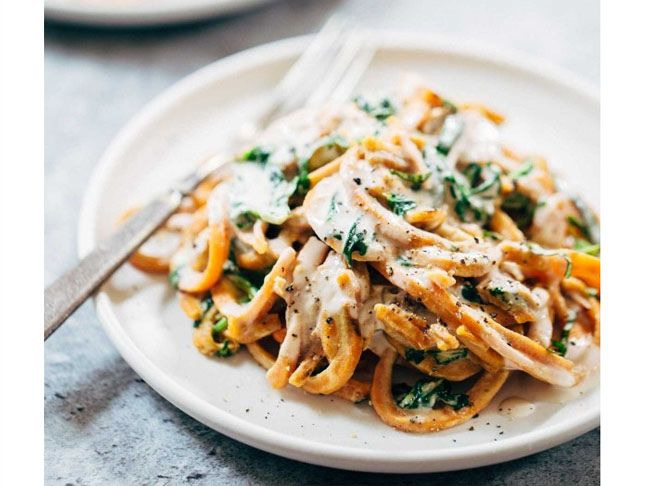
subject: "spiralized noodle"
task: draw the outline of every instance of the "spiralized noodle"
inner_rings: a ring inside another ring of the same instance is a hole
[[[498,130],[505,117],[483,105],[474,103],[455,105],[424,86],[418,78],[409,78],[392,97],[356,97],[352,102],[296,112],[270,126],[253,146],[239,155],[230,172],[205,181],[156,237],[173,234],[176,242],[167,255],[148,255],[145,246],[130,260],[139,269],[152,272],[168,271],[181,307],[194,323],[194,342],[200,353],[227,357],[244,346],[265,370],[271,387],[295,386],[313,394],[334,395],[356,402],[368,399],[382,422],[408,432],[433,432],[461,424],[488,405],[514,369],[556,386],[574,387],[592,370],[579,363],[584,347],[600,345],[600,273],[598,216],[551,173],[543,158],[520,156],[502,143]],[[392,384],[393,367],[418,381]]]

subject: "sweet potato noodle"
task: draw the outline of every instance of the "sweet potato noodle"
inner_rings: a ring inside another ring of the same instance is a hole
[[[580,360],[590,347],[600,345],[600,275],[598,215],[549,171],[546,161],[539,156],[520,156],[502,143],[498,127],[505,118],[480,104],[455,105],[424,86],[418,78],[408,76],[396,91],[385,97],[356,97],[352,102],[297,112],[271,125],[252,146],[238,156],[230,171],[207,179],[130,262],[147,272],[168,272],[183,311],[194,321],[194,344],[204,355],[230,356],[244,346],[267,371],[267,379],[274,389],[292,385],[314,394],[332,394],[356,402],[367,400],[386,424],[408,432],[433,432],[460,424],[487,406],[515,369],[555,386],[573,387],[592,371]],[[409,384],[392,382],[394,365]]]

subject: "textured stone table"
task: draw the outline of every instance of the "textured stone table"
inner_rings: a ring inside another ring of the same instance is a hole
[[[408,1],[282,1],[243,15],[190,26],[138,31],[99,31],[46,24],[45,47],[45,86],[46,214],[45,279],[47,283],[76,261],[76,229],[82,197],[94,165],[116,131],[148,101],[187,74],[208,63],[238,51],[276,39],[315,31],[332,9],[339,8],[372,26],[449,34],[518,49],[549,60],[598,84],[599,62],[599,15],[597,1],[480,1],[462,2],[416,0]],[[421,476],[386,476],[355,473],[301,464],[250,448],[215,432],[182,413],[146,385],[121,358],[102,331],[90,304],[84,305],[45,345],[45,464],[47,485],[288,484],[421,484]],[[425,481],[455,485],[593,485],[599,483],[599,433],[598,429],[560,447],[509,463],[474,470],[426,476]]]

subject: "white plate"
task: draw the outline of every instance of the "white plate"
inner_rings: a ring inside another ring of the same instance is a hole
[[[245,351],[229,359],[207,359],[194,349],[191,340],[192,325],[180,310],[165,277],[153,278],[125,265],[96,297],[97,311],[107,333],[126,361],[157,391],[188,414],[224,434],[258,448],[287,457],[316,464],[349,469],[382,472],[428,472],[474,467],[509,460],[552,447],[593,429],[599,422],[599,387],[595,385],[566,404],[539,401],[534,415],[514,421],[497,413],[498,403],[507,396],[533,393],[534,389],[510,383],[479,417],[453,429],[434,434],[416,435],[399,432],[384,425],[367,404],[356,405],[334,398],[308,395],[297,389],[271,390],[262,370]],[[82,213],[79,240],[82,255],[113,230],[121,212],[159,190],[219,145],[277,81],[307,43],[303,37],[262,46],[214,63],[184,79],[152,102],[121,131],[102,159],[89,186]],[[382,32],[378,54],[363,83],[365,88],[389,87],[401,70],[416,70],[449,99],[481,101],[509,116],[505,134],[512,147],[546,155],[595,205],[599,200],[599,104],[596,89],[552,67],[522,57],[454,41]]]
[[[45,0],[45,18],[49,20],[90,25],[105,26],[134,26],[157,25],[192,21],[224,15],[246,10],[258,5],[269,2],[271,0]]]

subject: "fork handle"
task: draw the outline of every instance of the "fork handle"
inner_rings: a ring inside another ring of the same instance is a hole
[[[123,224],[112,236],[103,241],[74,267],[47,287],[44,293],[44,336],[45,340],[109,277],[113,274],[116,270],[178,207],[182,198],[182,191],[175,189],[151,201]]]

